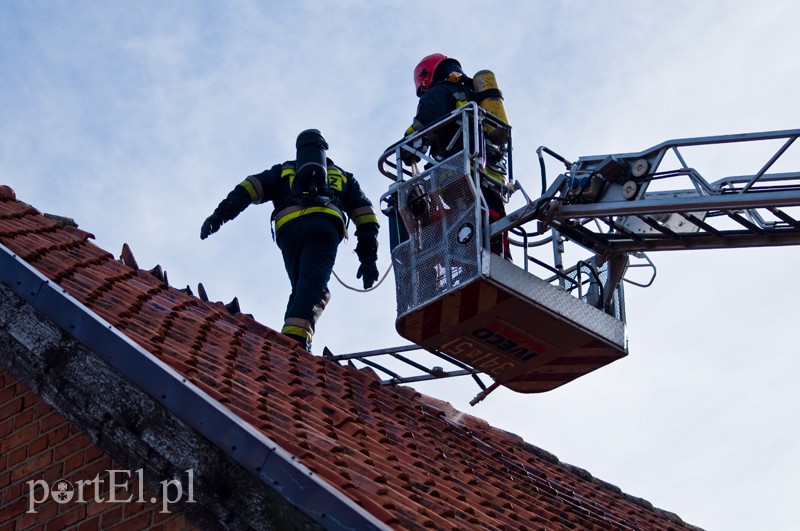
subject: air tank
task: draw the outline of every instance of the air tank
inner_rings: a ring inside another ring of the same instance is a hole
[[[495,74],[489,70],[482,70],[473,75],[473,82],[476,97],[480,106],[507,125],[508,121],[502,95],[499,89]],[[508,143],[508,134],[506,130],[489,125],[485,125],[486,134],[490,141],[498,145],[502,145]]]

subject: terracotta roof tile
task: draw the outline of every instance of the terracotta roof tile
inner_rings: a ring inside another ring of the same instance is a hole
[[[205,302],[171,286],[139,268],[128,245],[123,246],[121,262],[89,241],[91,235],[68,223],[54,221],[14,198],[13,190],[0,186],[0,242],[64,288],[67,292],[275,442],[309,468],[388,525],[401,528],[461,529],[480,526],[493,529],[553,528],[683,529],[692,528],[675,516],[629,496],[591,476],[588,472],[560,463],[553,455],[530,445],[515,435],[495,429],[483,420],[454,410],[450,405],[406,387],[382,387],[374,372],[340,365],[300,349],[295,342],[243,314],[231,315],[222,303]]]

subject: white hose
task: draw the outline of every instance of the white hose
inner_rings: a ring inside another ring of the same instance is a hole
[[[381,285],[381,283],[385,280],[392,268],[392,263],[390,263],[386,271],[377,283],[371,287],[367,289],[361,289],[350,286],[343,281],[336,273],[335,271],[331,271],[333,275],[340,284],[344,287],[350,290],[363,293],[366,293],[374,290]]]

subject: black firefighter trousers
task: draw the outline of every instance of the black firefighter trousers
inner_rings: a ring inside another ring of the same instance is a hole
[[[301,341],[305,339],[304,347],[309,349],[316,323],[330,296],[327,286],[334,265],[338,247],[340,242],[339,221],[327,214],[315,213],[302,216],[285,224],[277,234],[277,243],[282,253],[285,267],[291,283],[291,292],[285,314],[283,332]]]

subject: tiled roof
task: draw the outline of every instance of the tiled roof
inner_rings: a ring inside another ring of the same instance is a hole
[[[695,529],[678,518],[595,478],[585,471],[559,462],[554,456],[478,418],[456,411],[448,404],[405,387],[383,387],[373,372],[344,366],[308,353],[284,336],[220,302],[211,303],[168,285],[165,277],[139,269],[130,250],[126,248],[120,260],[91,242],[92,236],[62,218],[47,217],[15,198],[12,189],[0,186],[0,242],[107,321],[295,457],[300,462],[386,524],[398,528],[586,529]]]

